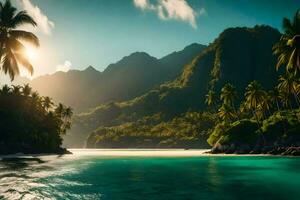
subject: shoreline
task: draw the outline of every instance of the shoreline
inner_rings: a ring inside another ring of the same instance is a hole
[[[193,157],[300,157],[298,156],[284,155],[262,154],[233,154],[219,153],[217,154],[211,153],[211,149],[191,149],[187,150],[183,149],[67,149],[72,153],[70,154],[22,154],[20,153],[18,154],[0,155],[0,161],[14,161],[14,159],[19,160],[17,159],[24,160],[35,160],[35,159],[51,157],[55,156],[60,157],[64,157],[75,156],[73,157],[82,156],[87,156],[108,157],[166,157],[164,158],[171,157],[169,158],[176,157],[180,157],[184,158]]]

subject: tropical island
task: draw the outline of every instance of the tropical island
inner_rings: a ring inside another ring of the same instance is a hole
[[[5,154],[23,153],[27,154],[50,153],[60,154],[69,153],[66,149],[61,147],[62,141],[62,137],[71,126],[71,117],[73,113],[72,109],[61,104],[55,105],[50,97],[42,97],[27,84],[23,86],[12,86],[4,85],[0,90],[0,155]],[[28,24],[33,26],[37,25],[33,18],[24,11],[17,12],[17,8],[13,7],[9,0],[4,3],[0,2],[0,40],[1,50],[0,55],[1,65],[1,69],[4,73],[9,75],[13,82],[15,76],[20,75],[20,65],[33,74],[34,69],[25,55],[26,49],[22,43],[22,41],[28,42],[37,47],[39,46],[39,40],[33,33],[17,29],[20,25]]]
[[[23,85],[3,86],[0,92],[0,154],[19,153],[65,153],[66,149],[60,147],[75,148],[166,148],[203,149],[212,148],[211,153],[266,154],[300,156],[300,82],[299,78],[300,62],[300,11],[297,11],[293,19],[283,18],[283,33],[268,25],[259,25],[252,27],[238,27],[225,29],[210,45],[192,44],[179,51],[171,53],[161,58],[155,58],[144,52],[136,52],[107,67],[102,73],[91,66],[82,71],[74,70],[41,76],[31,80],[23,80]],[[38,48],[40,42],[32,32],[15,29],[24,24],[37,25],[33,18],[24,11],[18,12],[9,1],[0,4],[1,38],[1,70],[10,76],[12,82],[20,72],[19,65],[33,74],[33,67],[24,55],[26,49],[21,41],[29,42]]]

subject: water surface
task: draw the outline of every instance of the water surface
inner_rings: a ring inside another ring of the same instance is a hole
[[[0,199],[78,199],[131,200],[135,199],[168,200],[209,200],[222,199],[226,200],[237,199],[249,200],[258,199],[279,199],[300,200],[300,158],[257,156],[202,156],[193,151],[189,156],[189,151],[177,151],[178,158],[174,152],[169,155],[170,151],[166,151],[159,157],[157,152],[145,151],[145,157],[141,154],[135,155],[119,152],[120,156],[114,151],[111,155],[101,153],[97,151],[90,152],[86,151],[76,151],[74,155],[60,157],[54,156],[42,156],[37,159],[14,161],[0,161]]]

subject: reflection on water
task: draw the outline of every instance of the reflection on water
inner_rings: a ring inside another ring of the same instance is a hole
[[[195,156],[195,152],[191,152],[191,156],[182,158],[183,154],[187,155],[186,151],[178,152],[180,157],[175,157],[176,152],[163,152],[171,157],[152,157],[148,155],[157,155],[158,152],[146,151],[144,158],[141,151],[129,152],[129,156],[138,153],[137,157],[124,157],[125,153],[121,151],[121,156],[116,157],[116,151],[108,152],[102,152],[98,154],[94,151],[90,154],[86,151],[74,154],[60,157],[52,156],[33,157],[17,159],[6,158],[0,161],[0,199],[102,199],[112,200],[117,199],[153,199],[157,200],[174,199],[190,200],[206,199],[210,200],[221,199],[229,200],[234,199],[250,200],[255,199],[299,199],[300,193],[298,188],[300,184],[300,176],[299,172],[300,164],[300,158],[246,157]],[[107,153],[115,156],[108,157]]]

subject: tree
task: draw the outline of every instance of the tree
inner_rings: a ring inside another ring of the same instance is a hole
[[[12,6],[10,0],[8,0],[4,3],[0,2],[0,52],[1,68],[4,73],[9,75],[12,81],[14,77],[20,73],[19,66],[20,65],[22,66],[33,75],[33,67],[26,57],[25,54],[25,48],[21,41],[25,41],[37,47],[39,46],[39,41],[37,37],[33,33],[21,30],[15,29],[22,25],[29,24],[35,27],[37,25],[31,16],[28,15],[26,11],[22,11],[18,12],[16,8]]]
[[[290,73],[286,73],[286,74],[279,77],[279,83],[278,87],[281,92],[285,93],[288,97],[293,96],[299,108],[300,105],[299,102],[299,99],[297,95],[299,91],[296,90],[299,90],[298,84],[299,86],[299,81],[294,74]]]
[[[232,107],[230,105],[224,104],[223,104],[219,110],[218,113],[219,118],[226,122],[230,122],[236,118],[236,114]]]
[[[282,37],[279,42],[274,45],[273,50],[275,55],[278,55],[277,70],[281,65],[286,65],[286,68],[287,72],[293,72],[291,73],[297,74],[298,70],[300,70],[300,11],[298,10],[295,14],[293,20],[291,21],[290,19],[284,18],[283,21],[283,27],[284,33]]]
[[[207,95],[206,96],[205,102],[209,107],[213,107],[216,106],[217,102],[217,97],[216,93],[212,90],[209,90]]]
[[[21,93],[21,86],[12,86],[12,93],[17,96],[19,96]]]
[[[247,107],[252,110],[253,115],[256,117],[258,124],[259,122],[257,114],[257,113],[259,106],[261,106],[265,100],[266,96],[266,92],[263,89],[260,83],[256,81],[253,81],[247,86],[245,94],[246,102]]]
[[[0,91],[0,94],[4,96],[4,95],[8,95],[10,93],[11,89],[8,85],[4,85]]]
[[[53,105],[53,103],[50,97],[44,97],[42,101],[43,106],[46,111],[48,111]]]
[[[25,84],[22,88],[22,94],[26,97],[30,96],[32,92],[32,88],[28,85],[30,84]]]
[[[234,102],[237,97],[237,93],[235,88],[232,84],[228,83],[221,89],[221,95],[220,97],[223,102],[223,104],[228,105],[226,106],[230,106],[235,110]]]
[[[274,89],[269,91],[268,94],[269,97],[271,101],[275,103],[276,106],[278,111],[280,111],[280,108],[279,103],[281,100],[281,96],[279,91],[277,87],[275,88]]]
[[[4,154],[21,152],[28,153],[55,153],[62,152],[60,146],[62,141],[61,134],[64,134],[71,126],[72,109],[68,108],[61,104],[61,107],[66,108],[61,115],[57,115],[53,112],[55,105],[51,103],[47,104],[50,105],[48,110],[44,109],[43,104],[45,99],[51,99],[46,97],[40,97],[37,92],[31,92],[31,88],[28,86],[25,87],[27,92],[23,93],[20,86],[14,86],[10,87],[6,85],[0,89],[0,144],[0,154]]]

